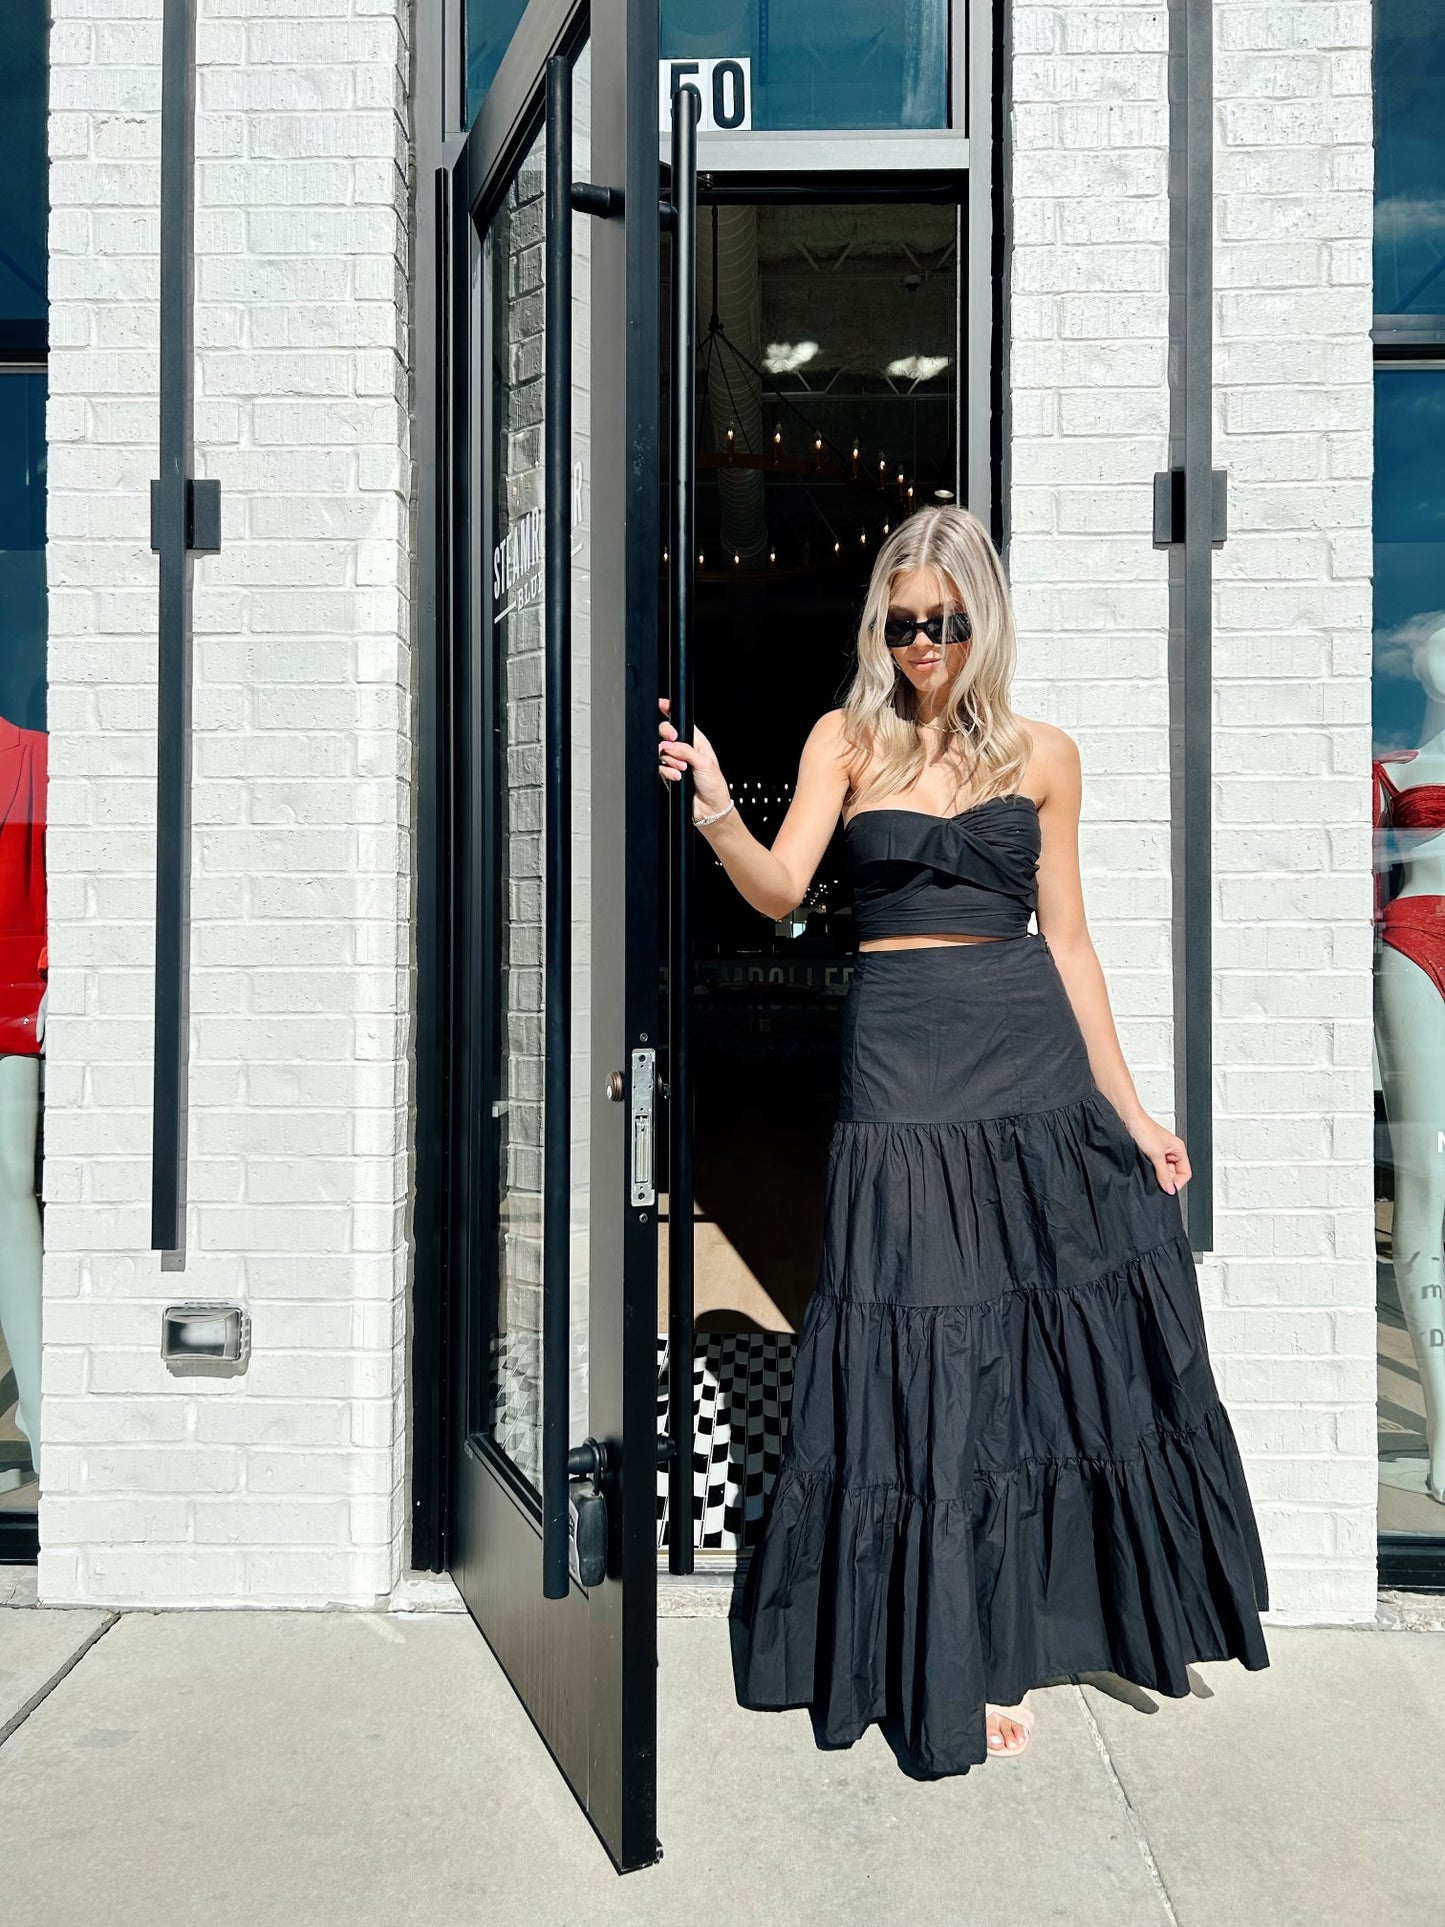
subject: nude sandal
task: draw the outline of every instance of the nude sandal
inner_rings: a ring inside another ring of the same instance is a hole
[[[1015,1722],[1024,1729],[1023,1743],[1010,1749],[1002,1744],[996,1747],[989,1743],[986,1736],[986,1746],[989,1758],[1017,1758],[1028,1748],[1035,1719],[1034,1710],[1028,1705],[1026,1693],[1024,1700],[1017,1705],[986,1703],[985,1711],[1000,1714]]]

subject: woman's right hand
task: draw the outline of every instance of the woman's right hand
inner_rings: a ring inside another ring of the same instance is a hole
[[[706,816],[725,808],[731,799],[715,753],[703,732],[695,726],[691,743],[681,740],[675,727],[666,718],[671,705],[669,697],[659,697],[659,706],[665,718],[659,724],[659,773],[668,781],[679,782],[687,768],[691,769],[693,780],[694,816]]]

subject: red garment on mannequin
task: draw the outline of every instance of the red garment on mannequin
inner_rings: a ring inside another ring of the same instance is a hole
[[[1381,927],[1382,941],[1408,957],[1431,978],[1438,993],[1445,999],[1445,897],[1432,896],[1394,898],[1385,905]]]
[[[1401,830],[1428,830],[1445,829],[1445,784],[1429,784],[1400,788],[1393,783],[1386,767],[1388,763],[1414,761],[1417,751],[1390,752],[1372,765],[1377,783],[1374,820],[1377,828],[1386,823]]]
[[[1438,993],[1445,999],[1445,898],[1437,895],[1411,895],[1384,901],[1378,881],[1376,917],[1383,942],[1405,955],[1431,978]],[[1413,760],[1417,751],[1394,752],[1374,762],[1374,828],[1409,830],[1445,830],[1445,784],[1425,784],[1403,788],[1393,784],[1385,764]]]
[[[46,946],[45,824],[48,739],[43,732],[23,730],[0,716],[0,1055],[38,1055],[37,1015],[45,984]]]

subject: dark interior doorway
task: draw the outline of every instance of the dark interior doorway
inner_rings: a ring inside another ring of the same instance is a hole
[[[915,506],[960,495],[961,208],[952,202],[784,203],[702,204],[698,222],[698,445],[695,709],[753,834],[770,841],[788,808],[803,740],[818,716],[841,700],[851,673],[857,621],[878,543]],[[699,1553],[734,1558],[749,1545],[775,1472],[791,1391],[792,1342],[815,1282],[822,1232],[822,1185],[837,1088],[838,1028],[852,962],[851,905],[842,838],[835,833],[804,902],[790,920],[767,920],[741,900],[715,858],[698,853],[693,914],[692,1031],[695,1281],[693,1539]],[[667,1210],[660,1193],[659,1335],[667,1329]],[[666,1336],[659,1336],[659,1426],[666,1424]],[[659,1547],[669,1543],[664,1477],[659,1486]]]

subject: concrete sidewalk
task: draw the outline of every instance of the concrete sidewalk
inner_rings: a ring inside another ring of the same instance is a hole
[[[717,1617],[660,1620],[660,1865],[618,1879],[472,1624],[461,1614],[92,1613],[0,1607],[0,1821],[0,1915],[15,1927],[345,1927],[721,1921],[771,1927],[833,1922],[922,1927],[990,1919],[1032,1927],[1344,1927],[1372,1917],[1391,1927],[1438,1927],[1445,1915],[1434,1807],[1445,1772],[1445,1632],[1269,1627],[1270,1669],[1200,1665],[1195,1698],[1167,1701],[1105,1679],[1035,1691],[1039,1717],[1028,1755],[933,1784],[905,1778],[875,1728],[851,1752],[817,1752],[806,1713],[744,1713],[733,1701],[726,1624]]]

